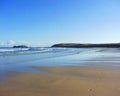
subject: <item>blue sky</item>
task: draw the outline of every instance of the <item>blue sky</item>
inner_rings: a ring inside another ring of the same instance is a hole
[[[37,46],[47,46],[51,45],[55,43],[103,43],[120,42],[120,0],[0,0],[0,44],[2,45],[9,44],[7,45],[21,44],[25,44]]]

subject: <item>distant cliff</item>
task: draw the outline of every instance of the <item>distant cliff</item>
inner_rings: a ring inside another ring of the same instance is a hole
[[[120,47],[120,43],[115,43],[101,44],[84,44],[70,43],[59,43],[61,44],[56,44],[51,47],[62,47],[75,48],[91,48],[102,47],[105,48],[103,47],[108,48],[119,48]]]

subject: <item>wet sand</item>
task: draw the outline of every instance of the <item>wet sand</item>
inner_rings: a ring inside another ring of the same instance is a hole
[[[105,68],[103,67],[72,67],[56,68],[34,67],[35,68],[38,70],[43,70],[48,72],[51,74],[44,74],[28,73],[24,73],[12,72],[15,73],[11,75],[5,82],[1,82],[0,85],[0,96],[120,96],[120,72],[118,67]]]

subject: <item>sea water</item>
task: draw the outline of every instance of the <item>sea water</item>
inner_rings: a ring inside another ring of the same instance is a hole
[[[0,50],[0,75],[1,77],[9,73],[10,72],[35,72],[39,73],[40,71],[42,74],[42,71],[32,68],[33,66],[48,67],[62,67],[85,66],[119,66],[120,60],[120,49],[118,48],[40,48],[36,47],[32,48],[17,48],[1,47]]]

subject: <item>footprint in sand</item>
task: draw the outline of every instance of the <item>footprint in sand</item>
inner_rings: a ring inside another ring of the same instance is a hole
[[[95,96],[94,89],[91,88],[87,90],[90,92],[89,96]]]

